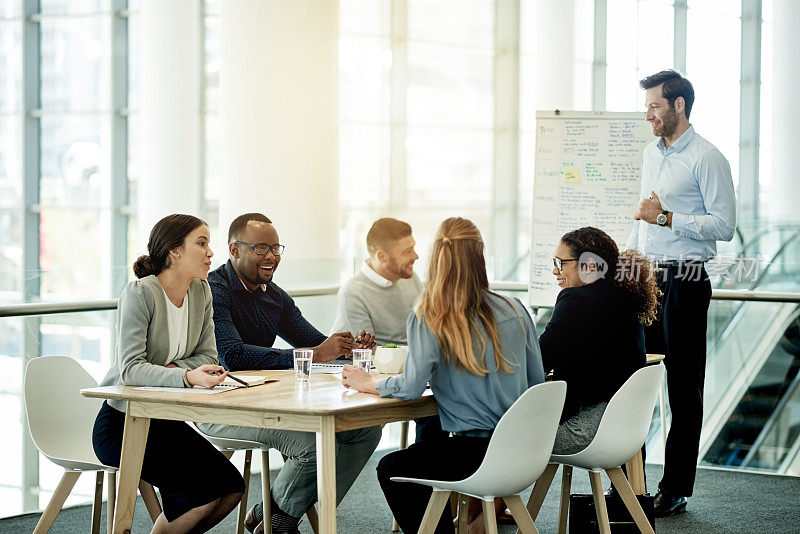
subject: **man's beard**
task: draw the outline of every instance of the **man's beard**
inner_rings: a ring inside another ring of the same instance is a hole
[[[668,113],[661,118],[661,126],[657,134],[663,137],[670,137],[676,132],[678,125],[678,117],[673,107]]]

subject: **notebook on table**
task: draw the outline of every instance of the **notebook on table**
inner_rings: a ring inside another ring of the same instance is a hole
[[[341,374],[343,365],[352,365],[352,359],[337,359],[329,362],[321,363],[312,363],[311,368],[311,373],[337,374]]]

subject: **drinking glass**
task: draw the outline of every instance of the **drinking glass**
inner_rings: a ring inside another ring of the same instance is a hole
[[[371,349],[352,349],[353,366],[363,369],[368,373],[369,373],[372,367],[373,357]]]
[[[294,349],[293,353],[294,359],[294,368],[296,381],[307,382],[309,379],[313,354],[313,349]]]

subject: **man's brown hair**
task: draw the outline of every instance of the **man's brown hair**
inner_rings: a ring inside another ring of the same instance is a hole
[[[388,250],[397,241],[412,234],[412,228],[408,223],[392,218],[387,217],[376,220],[371,227],[366,238],[367,249],[370,256],[375,256],[378,250]]]

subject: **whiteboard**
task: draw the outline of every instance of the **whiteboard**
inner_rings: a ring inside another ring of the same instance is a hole
[[[638,204],[640,191],[642,154],[646,145],[656,139],[642,113],[537,111],[535,171],[533,191],[531,262],[529,290],[529,302],[532,307],[552,307],[560,290],[555,281],[552,258],[560,237],[567,232],[585,226],[594,226],[606,232],[623,248],[633,227],[633,215]]]

